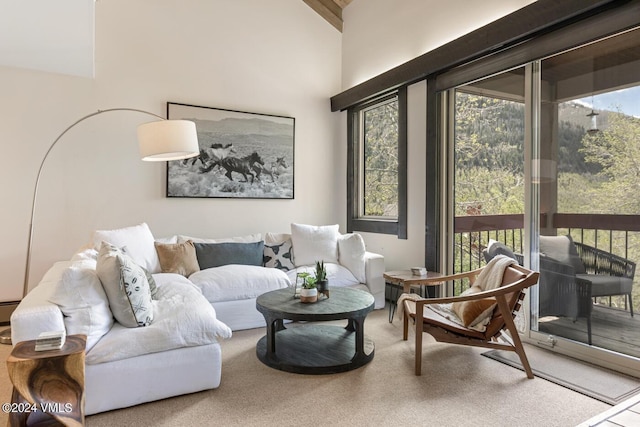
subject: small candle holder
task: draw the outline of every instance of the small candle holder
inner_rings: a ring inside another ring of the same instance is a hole
[[[299,299],[300,297],[300,292],[307,276],[308,276],[308,273],[297,273],[296,278],[294,285],[294,298]]]

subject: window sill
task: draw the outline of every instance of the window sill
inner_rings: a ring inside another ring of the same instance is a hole
[[[397,235],[399,239],[406,239],[406,228],[403,233],[401,228],[397,220],[380,220],[358,219],[353,218],[350,222],[348,229],[349,232],[357,231],[384,234]]]

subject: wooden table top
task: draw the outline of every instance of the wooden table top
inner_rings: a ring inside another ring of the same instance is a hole
[[[256,308],[263,314],[270,314],[283,319],[318,321],[342,319],[364,316],[374,308],[374,297],[368,292],[356,289],[337,287],[330,287],[330,298],[323,298],[314,303],[304,303],[293,297],[293,288],[288,288],[267,292],[259,296],[256,301]]]
[[[383,276],[387,282],[398,285],[439,285],[443,282],[441,278],[445,276],[439,272],[429,271],[424,275],[415,275],[409,270],[400,270],[398,271],[393,271],[385,272]]]
[[[7,361],[10,362],[15,362],[21,360],[31,360],[63,356],[84,352],[86,347],[86,335],[68,335],[62,348],[57,350],[35,351],[35,346],[36,340],[32,340],[20,342],[15,345]]]

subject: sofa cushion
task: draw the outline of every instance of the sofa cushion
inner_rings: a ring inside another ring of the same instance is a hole
[[[86,364],[97,364],[180,348],[205,345],[217,342],[217,338],[230,338],[233,332],[222,322],[217,319],[215,310],[203,297],[200,292],[185,277],[175,274],[162,273],[154,275],[158,286],[158,300],[153,302],[154,322],[146,328],[126,328],[116,322],[108,334],[86,354]]]
[[[111,311],[118,322],[126,327],[148,326],[153,320],[153,309],[151,291],[146,271],[135,263],[132,258],[115,246],[103,241],[99,251],[96,271],[106,293]]]
[[[156,241],[155,246],[159,259],[162,273],[175,273],[187,277],[200,269],[199,266],[194,243],[189,240],[183,243],[162,244]]]
[[[110,330],[114,323],[113,316],[109,308],[109,302],[96,272],[96,260],[82,260],[74,262],[63,271],[61,279],[56,284],[49,301],[59,306],[64,316],[64,323],[67,334],[83,334],[87,336],[86,345],[87,352]]]
[[[314,265],[316,261],[323,261],[326,263],[338,263],[338,247],[339,225],[316,226],[291,223],[291,237],[294,250],[294,264],[297,266],[310,265]]]
[[[364,283],[366,282],[365,268],[365,256],[366,250],[364,241],[360,234],[351,234],[339,235],[338,242],[339,264],[348,268],[359,282]]]
[[[194,243],[197,259],[201,270],[232,264],[261,266],[263,265],[264,245],[263,241],[248,243],[231,242],[219,243]]]
[[[94,249],[99,250],[102,240],[120,248],[126,245],[128,253],[135,263],[152,273],[156,273],[160,272],[160,265],[157,253],[154,244],[154,238],[147,224],[143,222],[139,225],[112,230],[98,230],[94,232],[93,241]]]
[[[92,248],[84,248],[75,253],[70,260],[71,262],[82,261],[88,260],[97,261],[98,251],[99,250]]]
[[[350,287],[358,285],[361,283],[351,272],[348,268],[336,263],[324,263],[327,273],[327,278],[329,283],[329,287]],[[287,275],[291,283],[295,283],[298,273],[302,273],[306,272],[314,275],[315,270],[315,266],[301,266],[293,270],[287,271]]]
[[[232,264],[213,268],[204,269],[191,275],[188,279],[202,291],[205,298],[210,302],[217,302],[255,298],[268,291],[284,288],[292,285],[286,273],[277,269],[258,266]]]
[[[178,243],[182,243],[188,240],[190,240],[196,243],[227,243],[231,242],[242,243],[251,243],[258,242],[262,240],[262,236],[259,232],[255,234],[225,238],[205,238],[193,237],[182,235],[177,236]]]
[[[577,278],[590,281],[592,283],[591,296],[609,296],[631,294],[633,287],[633,279],[629,278],[614,276],[603,274],[576,274]]]

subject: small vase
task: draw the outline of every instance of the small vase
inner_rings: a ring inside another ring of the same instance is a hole
[[[317,285],[318,293],[323,293],[328,290],[328,280],[323,280],[325,281],[319,281],[315,284]]]
[[[318,290],[316,288],[310,289],[304,289],[304,288],[300,290],[300,301],[303,303],[312,303],[317,301]]]

